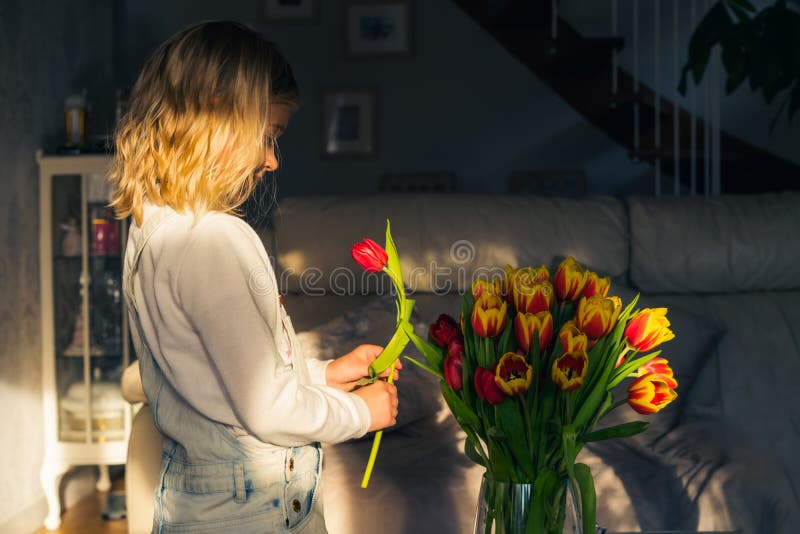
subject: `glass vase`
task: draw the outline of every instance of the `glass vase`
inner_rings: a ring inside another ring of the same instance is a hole
[[[558,534],[582,534],[582,528],[568,478],[556,485],[549,495],[536,495],[537,489],[533,483],[512,483],[495,481],[484,473],[478,498],[473,534],[526,534],[531,533]],[[532,512],[534,498],[543,498],[544,513],[537,517]]]

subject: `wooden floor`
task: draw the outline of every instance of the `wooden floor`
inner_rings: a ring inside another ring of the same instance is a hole
[[[105,504],[107,492],[94,492],[73,505],[62,514],[62,523],[60,529],[55,531],[46,530],[43,526],[33,534],[51,534],[55,533],[70,534],[127,534],[127,519],[109,521],[102,518],[101,513]],[[113,480],[112,489],[122,491],[124,487],[124,479]]]

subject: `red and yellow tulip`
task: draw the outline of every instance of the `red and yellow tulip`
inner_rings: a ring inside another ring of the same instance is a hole
[[[512,297],[514,305],[518,312],[530,313],[534,314],[543,311],[550,311],[554,302],[555,296],[552,284],[548,281],[537,282],[526,276],[519,276],[512,279]]]
[[[483,294],[486,294],[498,296],[503,296],[502,280],[498,278],[492,278],[490,281],[485,278],[476,278],[473,282],[471,288],[474,300],[478,298]]]
[[[576,325],[574,320],[568,320],[561,328],[558,334],[563,353],[588,350],[588,340],[586,334],[579,330]]]
[[[667,308],[645,308],[632,317],[625,328],[624,335],[628,346],[641,352],[645,352],[651,350],[662,343],[674,339],[675,335],[669,328],[671,322],[666,318]]]
[[[553,284],[556,294],[561,301],[572,301],[576,300],[580,297],[586,281],[586,271],[571,257],[567,257],[559,265],[553,277]]]
[[[507,304],[503,299],[494,295],[482,294],[475,302],[472,314],[471,321],[472,327],[476,334],[481,337],[494,337],[500,334],[504,329],[507,319]]]
[[[663,378],[669,387],[673,389],[677,388],[678,384],[676,380],[672,369],[665,358],[661,357],[655,357],[637,369],[635,376],[640,377],[651,373],[659,375]]]
[[[550,311],[544,311],[534,314],[521,312],[517,314],[514,320],[514,331],[515,337],[520,348],[526,353],[530,351],[534,333],[538,333],[538,341],[539,349],[543,350],[549,345],[553,335],[553,319]]]
[[[636,412],[647,415],[659,412],[676,398],[677,394],[670,385],[675,380],[655,373],[648,373],[638,378],[632,382],[628,388],[628,403]]]
[[[511,396],[521,395],[528,391],[531,385],[533,377],[533,368],[529,365],[524,357],[515,353],[510,352],[503,355],[496,366],[494,379],[496,383],[506,395]]]
[[[614,327],[620,314],[622,306],[621,300],[617,296],[608,297],[604,297],[597,295],[588,298],[582,297],[578,302],[577,311],[575,317],[576,326],[589,338],[594,339],[598,339],[608,334]]]
[[[567,352],[555,360],[552,365],[551,372],[551,377],[553,381],[562,391],[572,391],[578,388],[582,385],[588,369],[588,357],[586,351],[582,351]]]
[[[596,273],[591,271],[587,271],[586,276],[586,282],[582,291],[582,296],[588,298],[592,296],[599,295],[604,297],[607,296],[610,289],[611,281],[609,277],[601,277]]]

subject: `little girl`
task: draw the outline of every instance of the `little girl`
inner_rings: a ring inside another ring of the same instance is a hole
[[[148,59],[133,90],[129,110],[118,128],[112,179],[117,187],[113,203],[119,217],[133,216],[126,249],[123,282],[130,313],[131,332],[140,367],[143,388],[164,441],[159,484],[155,491],[154,532],[326,532],[320,496],[321,442],[338,443],[394,424],[397,413],[396,387],[381,380],[356,390],[355,382],[368,375],[368,367],[382,348],[366,344],[332,362],[305,361],[279,295],[276,279],[262,242],[237,213],[264,174],[276,170],[275,144],[297,106],[298,89],[290,67],[273,43],[251,29],[232,22],[205,22],[185,29],[165,42]]]

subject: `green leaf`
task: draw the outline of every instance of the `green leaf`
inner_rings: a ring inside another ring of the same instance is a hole
[[[537,521],[534,525],[534,532],[544,532],[544,523],[546,503],[545,498],[551,495],[554,488],[559,483],[558,476],[552,469],[546,468],[539,472],[534,482],[534,486],[542,489],[534,492],[531,514]],[[585,531],[589,533],[594,531]]]
[[[510,347],[511,340],[513,339],[511,335],[513,331],[512,321],[508,319],[505,326],[503,331],[500,336],[498,342],[498,348],[501,356],[507,352],[513,351]]]
[[[377,358],[370,364],[369,369],[371,377],[377,377],[381,373],[388,368],[398,359],[408,343],[409,339],[404,329],[398,328],[391,339]]]
[[[586,443],[600,441],[615,438],[620,438],[629,437],[645,431],[651,423],[643,421],[637,421],[601,429],[590,433],[582,437],[581,441]]]
[[[481,423],[477,415],[446,383],[440,381],[440,388],[444,398],[450,408],[456,419],[462,427],[465,425],[475,425]]]
[[[528,480],[532,479],[534,475],[534,468],[532,459],[530,455],[526,437],[527,437],[526,426],[518,404],[513,402],[505,401],[495,406],[495,421],[506,437],[506,441],[518,466],[521,468]]]
[[[483,459],[477,450],[471,439],[465,439],[465,455],[476,463],[482,466],[487,467]]]
[[[575,478],[580,489],[582,518],[583,522],[583,532],[588,533],[594,532],[596,528],[596,497],[592,474],[590,469],[586,464],[577,463],[574,468]]]
[[[417,336],[413,329],[413,325],[407,322],[402,322],[401,328],[405,335],[414,345],[424,357],[428,366],[438,372],[439,375],[442,375],[443,363],[444,356],[438,346],[429,343]]]
[[[661,354],[662,350],[659,350],[638,358],[627,361],[614,371],[606,388],[609,392],[612,389],[623,380],[636,371],[642,366]]]
[[[397,250],[391,234],[389,218],[387,219],[386,230],[386,242],[385,247],[388,258],[386,267],[396,286],[399,294],[402,294],[404,299],[404,294],[402,274],[402,270]]]
[[[405,359],[411,362],[422,369],[442,380],[444,379],[443,374],[413,358],[408,356],[404,356]]]
[[[726,0],[730,7],[736,6],[744,11],[752,13],[756,11],[755,6],[748,0]]]

